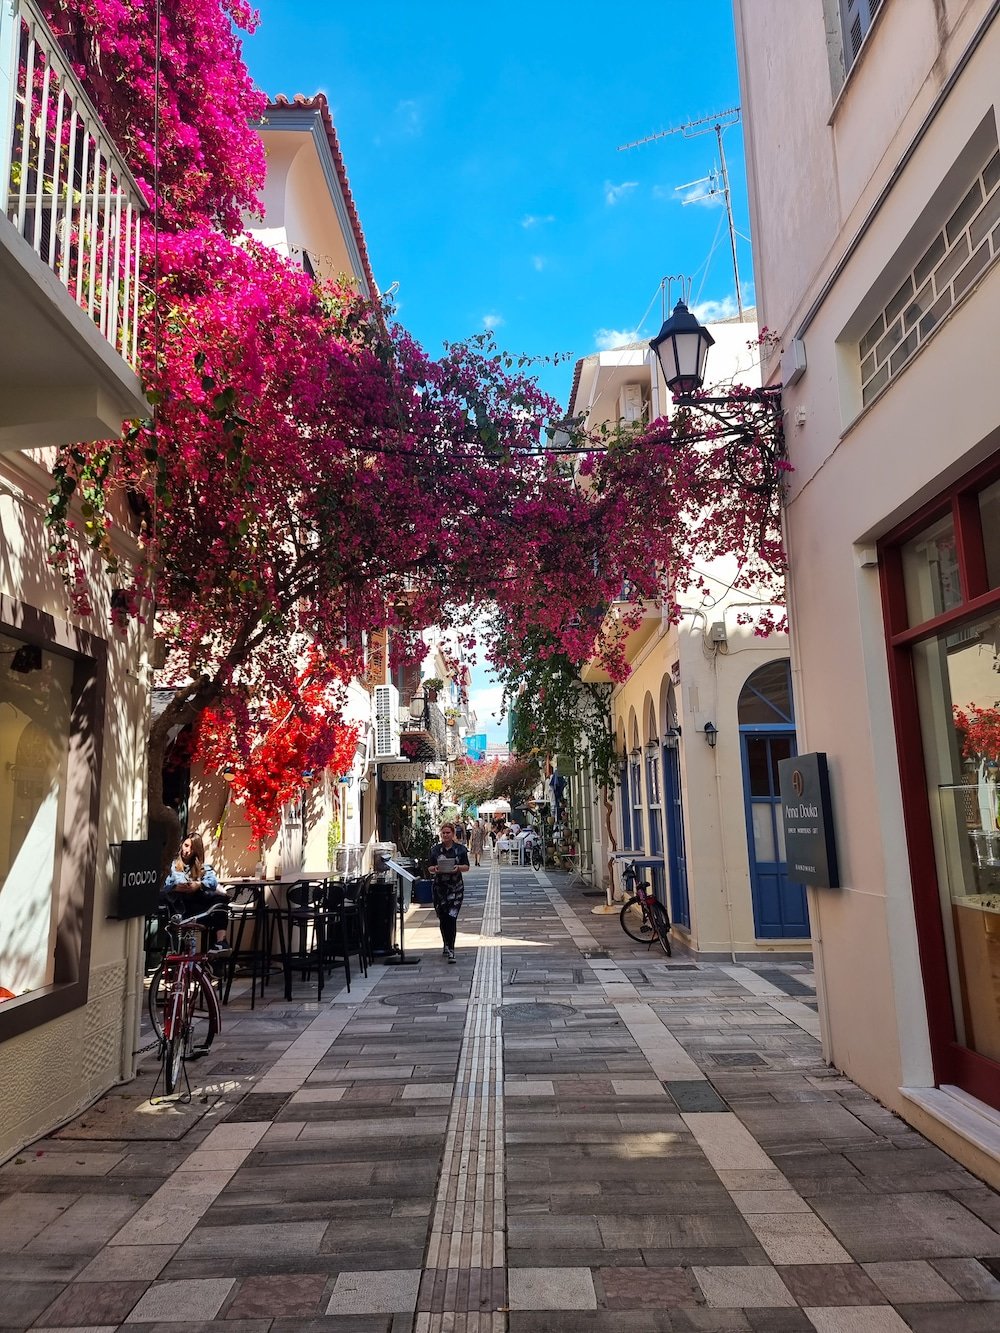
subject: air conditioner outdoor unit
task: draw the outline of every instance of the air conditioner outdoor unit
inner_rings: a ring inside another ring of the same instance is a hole
[[[375,706],[375,758],[398,758],[400,754],[399,697],[398,689],[391,684],[375,686],[374,696]]]
[[[623,385],[619,395],[619,419],[626,422],[642,421],[644,414],[642,385],[637,383]]]

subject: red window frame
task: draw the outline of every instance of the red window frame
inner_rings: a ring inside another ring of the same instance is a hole
[[[935,1082],[956,1085],[1000,1110],[1000,1064],[958,1043],[948,967],[927,788],[922,738],[911,650],[919,642],[953,630],[1000,607],[1000,587],[989,590],[978,493],[1000,478],[1000,464],[995,456],[946,489],[878,542],[882,601],[887,643],[889,679],[896,735],[905,829]],[[955,608],[915,626],[909,623],[903,575],[902,547],[934,521],[950,514],[953,520],[962,600]]]

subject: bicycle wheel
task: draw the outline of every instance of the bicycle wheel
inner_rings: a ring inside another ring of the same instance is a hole
[[[185,1047],[189,1028],[185,1021],[179,1020],[173,1023],[169,1039],[166,1043],[165,1050],[164,1070],[165,1092],[169,1095],[176,1091],[180,1081],[185,1055]]]
[[[147,996],[147,1009],[152,1028],[157,1039],[162,1042],[164,1033],[163,1018],[164,1007],[169,989],[169,979],[165,975],[165,964],[161,962],[155,970],[150,980]]]
[[[670,929],[670,922],[667,912],[660,902],[651,898],[647,904],[650,916],[657,940],[668,957],[672,955],[669,933]]]
[[[531,848],[530,857],[530,862],[533,869],[537,871],[542,869],[543,861],[541,847],[534,843]]]
[[[628,936],[639,943],[650,943],[653,937],[653,928],[644,911],[641,900],[637,897],[631,897],[625,901],[620,912],[620,922],[623,929]]]
[[[188,1012],[189,1026],[187,1055],[203,1054],[209,1050],[221,1026],[220,1008],[214,980],[204,967],[190,970],[188,986]]]

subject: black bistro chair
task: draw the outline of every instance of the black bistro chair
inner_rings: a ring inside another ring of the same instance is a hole
[[[278,963],[283,966],[285,947],[285,934],[282,914],[266,905],[267,886],[258,880],[232,886],[230,905],[232,951],[223,994],[223,1004],[228,1003],[230,991],[237,969],[251,972],[251,1010],[255,1005],[258,975],[260,979],[260,995],[263,1000],[265,986],[275,962],[274,945],[274,933],[278,936]]]
[[[289,886],[286,892],[285,923],[285,997],[291,999],[292,973],[300,969],[303,981],[307,980],[315,966],[317,978],[317,999],[321,998],[326,975],[337,953],[337,945],[343,936],[343,920],[338,907],[331,900],[326,881],[300,880]],[[341,944],[344,959],[347,987],[350,988],[350,970],[346,952]]]
[[[372,876],[366,875],[339,881],[328,881],[328,899],[331,910],[339,912],[342,938],[340,942],[346,954],[351,952],[357,956],[359,971],[367,977],[368,967],[373,961],[368,933],[367,892]]]

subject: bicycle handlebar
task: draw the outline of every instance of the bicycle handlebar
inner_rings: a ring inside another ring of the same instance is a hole
[[[221,902],[201,913],[187,918],[182,918],[179,913],[171,916],[168,923],[170,927],[179,928],[192,925],[201,922],[218,911],[223,905]]]

